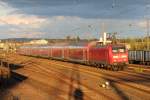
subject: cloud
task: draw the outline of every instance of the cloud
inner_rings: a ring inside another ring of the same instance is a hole
[[[40,16],[63,16],[78,16],[84,18],[101,18],[106,19],[104,18],[121,19],[139,19],[143,17],[143,15],[146,15],[146,11],[145,8],[150,4],[149,0],[3,0],[6,2],[11,6],[17,8],[21,10],[21,12],[28,14],[32,14]],[[147,15],[148,13],[150,14],[148,10]],[[112,7],[113,5],[114,3],[114,7]]]
[[[46,33],[40,32],[37,30],[27,31],[29,30],[24,31],[26,30],[22,31],[24,30],[10,29],[6,31],[3,31],[3,34],[7,35],[6,34],[10,37],[7,38],[19,38],[17,37],[22,38],[40,38]]]
[[[15,25],[29,25],[35,27],[33,26],[37,27],[38,25],[39,24],[40,24],[45,21],[46,21],[46,19],[37,17],[38,16],[32,16],[20,14],[15,14],[15,15],[1,16],[0,19],[0,24],[4,24]]]
[[[44,35],[44,33],[36,32],[30,32],[32,33],[27,33],[19,34],[18,37],[25,38],[41,38],[41,35]]]
[[[73,37],[78,36],[82,38],[97,37],[101,34],[99,33],[104,31],[109,32],[116,32],[121,33],[122,36],[127,34],[132,35],[130,34],[135,35],[140,32],[142,33],[144,29],[144,22],[138,19],[128,19],[129,17],[138,16],[137,14],[141,15],[143,11],[143,6],[137,5],[133,5],[135,6],[128,5],[127,7],[123,5],[122,8],[124,9],[120,9],[117,7],[122,5],[116,4],[116,8],[112,9],[109,5],[111,5],[111,3],[109,2],[97,3],[99,0],[95,3],[91,0],[90,3],[85,1],[76,5],[72,4],[70,1],[71,5],[60,2],[61,3],[52,1],[56,5],[54,6],[48,6],[51,2],[46,3],[41,1],[38,1],[40,3],[33,3],[37,1],[34,0],[30,1],[31,0],[19,0],[21,1],[14,0],[10,0],[13,2],[2,2],[0,1],[0,14],[0,32],[7,37],[32,37],[53,38],[65,38],[65,36],[69,35]],[[135,12],[138,10],[132,10],[135,8],[140,8],[139,12]],[[119,16],[127,17],[122,19],[117,17]],[[103,30],[103,23],[105,24]],[[127,12],[131,9],[130,13]],[[130,31],[133,30],[133,29],[138,31]],[[126,3],[126,5],[130,3],[130,2]],[[27,4],[31,4],[28,7]],[[112,19],[114,18],[118,18],[119,19]],[[42,3],[42,6],[39,5]],[[48,5],[45,7],[44,5]],[[130,24],[132,24],[131,28]],[[124,13],[119,13],[122,12]],[[96,17],[91,17],[94,16]]]
[[[19,26],[23,25],[21,26],[25,25],[29,27],[29,26],[34,28],[38,28],[41,24],[42,23],[46,21],[46,19],[44,18],[39,17],[34,15],[30,15],[22,13],[19,14],[15,12],[19,12],[19,9],[11,7],[11,6],[4,2],[0,1],[0,25],[14,25]]]
[[[18,11],[16,10],[18,9],[10,7],[7,3],[0,1],[0,16],[5,16],[14,11]]]
[[[142,20],[144,21],[139,21],[137,24],[137,26],[142,28],[146,28],[146,20]]]
[[[76,16],[55,16],[53,17],[49,17],[47,21],[47,23],[44,23],[42,31],[46,30],[44,31],[46,32],[45,36],[48,37],[52,38],[54,37],[63,38],[61,37],[65,38],[65,36],[69,35],[73,37],[78,36],[79,36],[82,38],[99,37],[100,35],[103,31],[110,32],[118,32],[118,34],[120,37],[135,36],[142,36],[145,31],[144,24],[144,20],[140,20],[134,19],[135,20],[127,19],[112,19],[90,18],[84,18]]]
[[[105,19],[96,18],[98,19],[92,18],[83,18],[76,16],[55,16],[51,17],[43,18],[46,20],[39,21],[39,20],[34,22],[41,23],[39,28],[27,27],[31,25],[34,23],[27,23],[20,25],[22,24],[15,24],[15,27],[10,26],[8,27],[7,25],[7,30],[1,32],[8,34],[9,34],[8,37],[12,36],[14,37],[18,37],[35,38],[33,37],[40,38],[64,38],[68,35],[72,36],[73,37],[79,36],[82,38],[88,38],[99,37],[101,32],[103,31],[110,32],[118,32],[120,36],[128,36],[132,35],[133,36],[140,33],[144,32],[142,26],[144,26],[143,20],[123,20],[117,19],[119,20],[113,19]],[[126,35],[130,33],[132,34],[128,35]],[[104,25],[104,30],[103,27],[103,23]],[[133,30],[137,30],[138,31],[133,31]],[[132,25],[130,28],[130,24]],[[0,29],[3,30],[4,28]]]

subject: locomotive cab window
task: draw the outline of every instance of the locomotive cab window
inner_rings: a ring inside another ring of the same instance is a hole
[[[97,48],[101,48],[105,46],[101,43],[96,43],[95,47]]]
[[[112,52],[115,53],[125,53],[126,49],[125,51],[125,47],[112,47]]]

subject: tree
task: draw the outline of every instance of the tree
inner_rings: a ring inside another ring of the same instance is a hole
[[[78,35],[76,38],[77,41],[80,41],[80,37]]]
[[[116,44],[117,43],[117,39],[116,35],[119,33],[115,32],[113,33],[107,33],[109,34],[108,38],[112,41],[112,43]]]
[[[72,38],[70,36],[66,36],[66,40],[68,41]]]

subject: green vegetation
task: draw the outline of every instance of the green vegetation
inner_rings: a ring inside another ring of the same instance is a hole
[[[134,71],[139,73],[143,72],[144,68],[138,67],[133,69],[135,70]]]
[[[129,44],[131,48],[129,49],[134,50],[150,50],[150,37],[149,39],[147,38],[131,38],[133,39],[129,38],[127,39],[122,39],[118,40],[122,43],[125,43]]]

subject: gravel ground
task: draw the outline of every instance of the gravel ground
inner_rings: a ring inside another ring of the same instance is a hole
[[[71,63],[52,60],[37,58],[18,55],[14,54],[12,55],[8,55],[6,56],[8,61],[13,62],[13,63],[22,65],[22,67],[18,66],[17,65],[14,71],[13,69],[12,77],[4,84],[6,85],[1,85],[1,87],[0,96],[2,100],[14,100],[12,99],[19,100],[130,100],[150,100],[150,84],[149,86],[150,80],[150,73],[148,72],[136,72],[132,69],[128,69],[124,71],[114,72],[83,65],[75,64]]]

